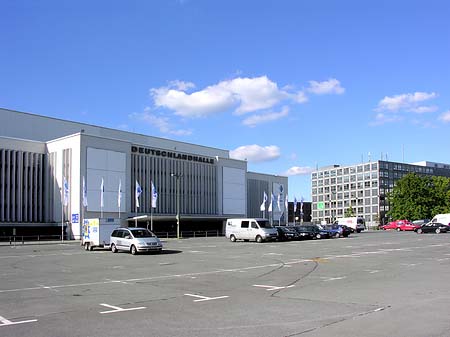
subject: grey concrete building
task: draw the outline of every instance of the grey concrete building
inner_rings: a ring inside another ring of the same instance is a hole
[[[13,228],[25,235],[39,233],[57,233],[62,227],[69,238],[79,238],[82,218],[120,218],[123,225],[134,225],[135,217],[144,226],[151,220],[155,230],[168,231],[173,230],[178,213],[182,220],[180,225],[182,230],[199,229],[221,229],[225,219],[233,217],[261,216],[262,191],[281,193],[283,198],[288,189],[288,177],[247,172],[247,162],[230,158],[228,150],[193,144],[75,122],[4,109],[0,109],[0,235],[10,235]],[[158,195],[156,207],[152,207],[152,182]],[[143,190],[140,196],[136,198],[137,185]],[[282,211],[271,213],[276,220]]]
[[[345,211],[351,207],[356,215],[364,217],[367,225],[371,227],[387,221],[386,214],[389,210],[389,205],[386,195],[394,189],[395,182],[407,174],[412,172],[422,175],[429,175],[450,177],[450,164],[437,163],[425,161],[410,164],[380,160],[346,166],[334,165],[321,168],[313,172],[311,176],[312,188],[312,222],[331,222],[337,218],[344,217]]]

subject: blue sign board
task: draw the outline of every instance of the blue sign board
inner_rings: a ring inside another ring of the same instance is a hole
[[[72,223],[79,223],[79,214],[72,214]]]

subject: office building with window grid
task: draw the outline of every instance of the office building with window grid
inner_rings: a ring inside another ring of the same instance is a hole
[[[355,216],[359,216],[364,218],[368,227],[373,227],[388,221],[386,214],[389,210],[389,202],[386,195],[393,190],[396,181],[409,173],[414,173],[425,175],[450,177],[450,164],[437,163],[425,161],[409,164],[397,162],[378,160],[349,166],[333,165],[318,169],[311,174],[312,216],[312,221],[318,223],[324,221],[328,223],[345,216],[347,210],[351,207]]]

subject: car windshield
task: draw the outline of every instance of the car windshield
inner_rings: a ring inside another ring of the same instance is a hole
[[[153,233],[146,229],[135,229],[130,231],[132,232],[132,233],[135,238],[141,238],[152,237],[154,236]]]

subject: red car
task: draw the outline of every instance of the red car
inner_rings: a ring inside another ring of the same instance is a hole
[[[388,224],[381,226],[380,225],[380,229],[386,230],[390,229],[394,229],[398,231],[414,231],[418,226],[411,223],[410,221],[406,220],[397,220],[395,221],[389,222]]]

